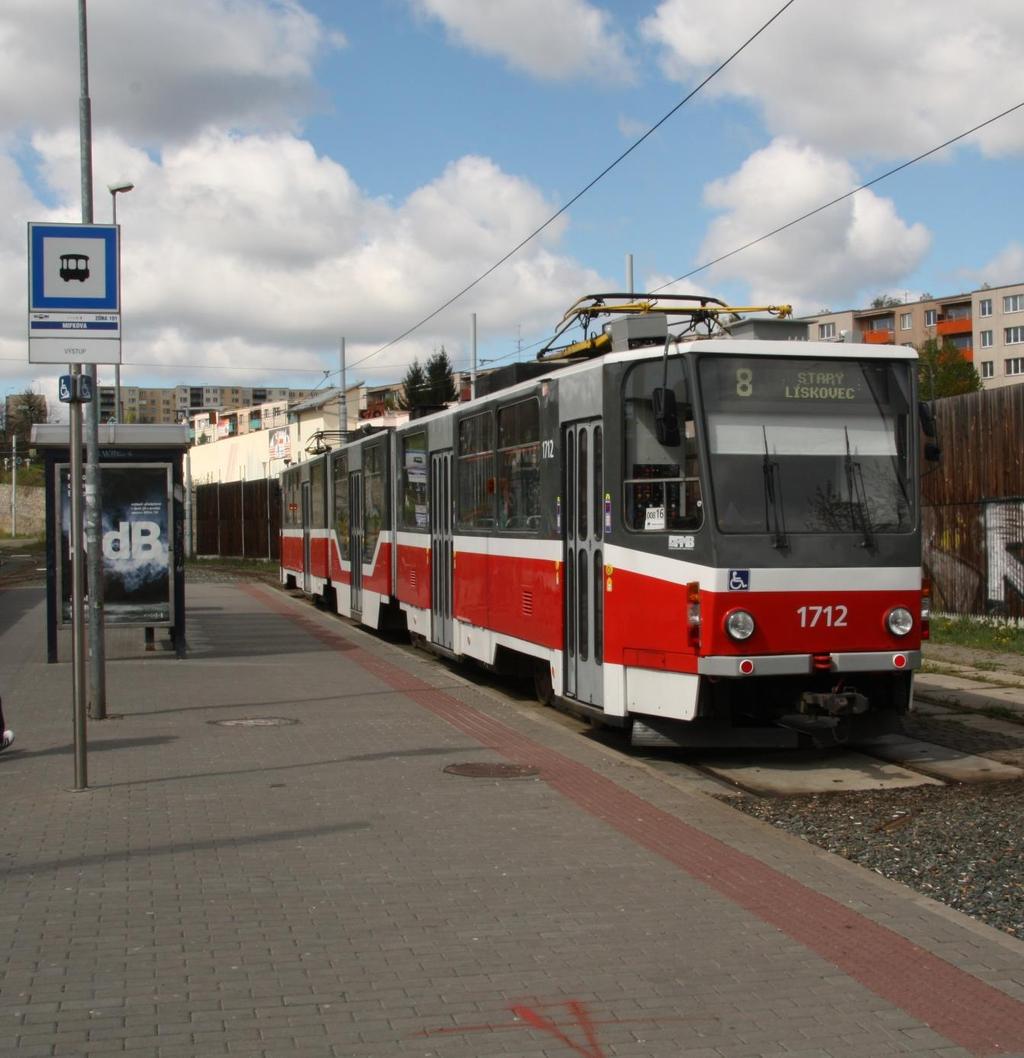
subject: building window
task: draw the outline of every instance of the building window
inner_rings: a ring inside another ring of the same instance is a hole
[[[981,375],[982,379],[988,379],[994,377],[994,361],[983,361],[981,364]]]
[[[981,348],[990,348],[993,344],[993,330],[982,330],[980,333]]]
[[[989,297],[985,299],[981,299],[979,303],[979,315],[982,317],[988,317],[992,315],[992,301]]]
[[[836,324],[834,322],[819,324],[818,327],[818,340],[825,340],[835,338],[836,334]]]
[[[900,313],[900,330],[908,330],[912,328],[912,312]]]
[[[1024,374],[1024,357],[1007,358],[1004,362],[1005,370],[1005,375],[1017,375]]]
[[[1006,313],[1014,313],[1024,310],[1024,295],[1003,296],[1003,311]]]
[[[935,326],[937,319],[937,310],[933,309],[928,309],[924,311],[924,323],[926,327],[930,327]]]
[[[1019,344],[1024,343],[1024,326],[1015,326],[1013,327],[1008,327],[1004,329],[1004,344]]]

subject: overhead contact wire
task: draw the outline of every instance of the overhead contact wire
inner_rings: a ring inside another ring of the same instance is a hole
[[[365,357],[348,366],[355,368],[365,363],[380,353],[406,338],[449,307],[494,272],[562,215],[695,96],[743,51],[778,19],[797,0],[787,0],[780,8],[667,113],[550,217],[484,272],[437,308],[405,331]]]

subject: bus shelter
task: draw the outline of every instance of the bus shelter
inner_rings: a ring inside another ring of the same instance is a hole
[[[167,424],[147,425],[108,424],[99,426],[99,481],[104,625],[110,626],[142,626],[149,645],[155,628],[167,628],[178,657],[185,653],[184,544],[184,511],[183,456],[189,444],[188,426]],[[47,641],[48,662],[58,661],[58,630],[72,623],[70,444],[68,425],[40,424],[32,428],[32,445],[44,459],[45,474]]]

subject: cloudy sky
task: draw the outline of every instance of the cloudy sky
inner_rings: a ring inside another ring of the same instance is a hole
[[[337,369],[339,338],[346,336],[351,381],[400,378],[410,360],[445,345],[457,367],[469,367],[470,313],[477,313],[480,357],[497,362],[528,355],[580,294],[624,288],[626,254],[633,254],[637,289],[659,287],[1024,101],[1024,71],[1016,44],[1024,35],[1024,6],[1011,0],[977,0],[968,17],[954,0],[797,0],[723,71],[600,182],[503,266],[408,337],[388,345],[473,281],[559,210],[776,12],[781,0],[178,0],[88,0],[95,222],[110,222],[110,183],[132,180],[136,189],[117,198],[123,245],[123,384],[316,385]],[[881,292],[911,299],[1024,280],[1024,245],[1014,204],[1021,185],[1024,109],[788,231],[693,275],[679,289],[714,293],[736,303],[790,300],[803,312],[861,306]],[[78,26],[74,0],[5,0],[0,7],[0,291],[0,391],[53,390],[59,369],[27,363],[26,222],[81,221]]]

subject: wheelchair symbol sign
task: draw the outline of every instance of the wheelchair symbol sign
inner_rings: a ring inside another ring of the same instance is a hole
[[[729,569],[729,582],[728,587],[730,591],[749,590],[750,584],[750,571],[747,569]]]

